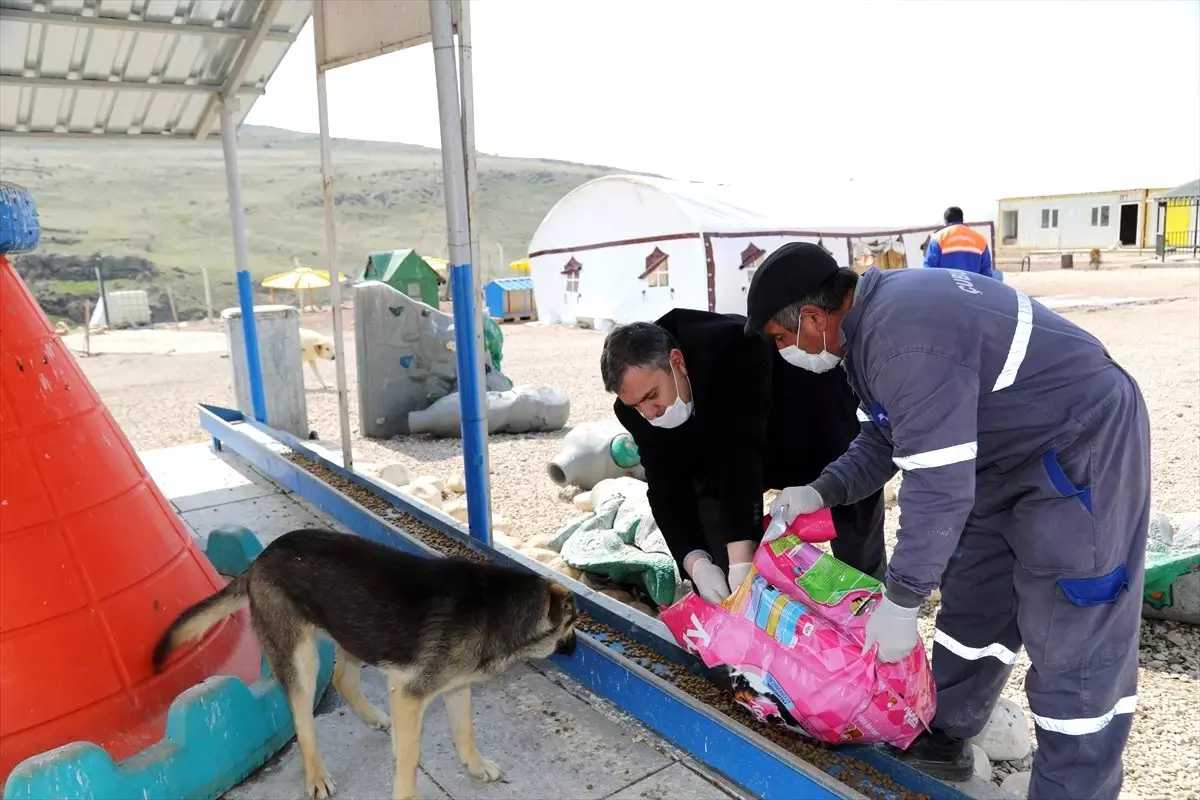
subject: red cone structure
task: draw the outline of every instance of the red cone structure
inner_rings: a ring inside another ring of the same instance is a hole
[[[0,785],[19,761],[72,741],[94,741],[119,761],[162,739],[167,707],[180,692],[214,674],[235,675],[250,683],[260,674],[260,653],[244,611],[218,625],[200,643],[172,660],[162,675],[152,674],[150,653],[158,637],[179,612],[225,585],[149,476],[130,445],[8,261],[0,255]]]

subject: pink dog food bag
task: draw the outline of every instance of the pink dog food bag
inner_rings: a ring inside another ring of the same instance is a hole
[[[661,617],[681,646],[698,655],[708,667],[729,666],[737,702],[760,719],[828,743],[887,743],[904,748],[927,727],[935,711],[934,687],[924,649],[919,647],[895,665],[876,662],[874,651],[862,655],[863,628],[880,595],[880,584],[789,534],[760,547],[750,574],[725,602],[710,605],[693,593],[663,611]]]
[[[814,612],[849,634],[861,644],[865,639],[863,632],[868,617],[883,595],[880,582],[858,571],[812,545],[790,534],[786,534],[778,539],[760,546],[753,560],[754,567],[772,584],[813,608]]]
[[[830,509],[822,509],[811,514],[803,515],[797,515],[785,530],[785,534],[791,534],[806,542],[826,542],[836,538],[837,534],[832,522]],[[763,520],[764,533],[769,527],[772,519],[769,515],[764,515]]]

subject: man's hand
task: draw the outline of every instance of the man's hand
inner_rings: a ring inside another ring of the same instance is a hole
[[[781,491],[772,502],[770,509],[770,514],[773,522],[781,518],[789,525],[799,515],[813,513],[825,507],[825,503],[818,492],[810,485],[795,487],[788,487]]]
[[[688,571],[697,593],[701,598],[710,603],[717,603],[728,598],[731,593],[724,571],[713,563],[710,556],[706,553],[699,553],[693,558]]]
[[[891,601],[885,594],[882,598],[881,603],[871,614],[865,628],[865,641],[862,653],[866,654],[874,644],[878,644],[877,659],[882,662],[893,663],[900,661],[916,647],[919,641],[917,622],[919,607],[906,608]]]
[[[728,586],[731,591],[735,591],[744,581],[751,571],[752,563],[748,562],[732,563],[729,568],[728,575]]]

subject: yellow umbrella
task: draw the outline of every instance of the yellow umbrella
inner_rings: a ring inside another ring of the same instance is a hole
[[[301,308],[303,308],[303,297],[302,292],[307,289],[326,288],[330,286],[330,273],[325,270],[318,270],[299,266],[298,260],[294,258],[295,268],[289,271],[270,276],[262,281],[262,285],[271,291],[271,299],[274,300],[274,289],[285,289],[300,292]],[[339,273],[339,280],[343,283],[346,279],[345,274]]]

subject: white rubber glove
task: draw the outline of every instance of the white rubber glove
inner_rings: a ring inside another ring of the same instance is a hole
[[[770,509],[770,514],[773,522],[780,518],[785,520],[788,525],[799,515],[813,513],[823,508],[825,504],[818,492],[809,485],[794,487],[788,487],[781,491],[772,502]]]
[[[708,555],[704,554],[696,557],[693,561],[690,570],[690,576],[697,593],[701,598],[710,603],[716,603],[727,599],[731,594],[724,571],[713,563]]]
[[[728,585],[732,593],[745,581],[751,570],[752,564],[748,562],[743,563],[735,563],[730,565],[728,573]]]
[[[861,654],[866,654],[874,644],[878,644],[877,660],[887,663],[893,663],[901,660],[910,653],[919,642],[917,622],[919,607],[907,608],[894,603],[884,595],[879,606],[871,613],[865,628],[865,642]]]

